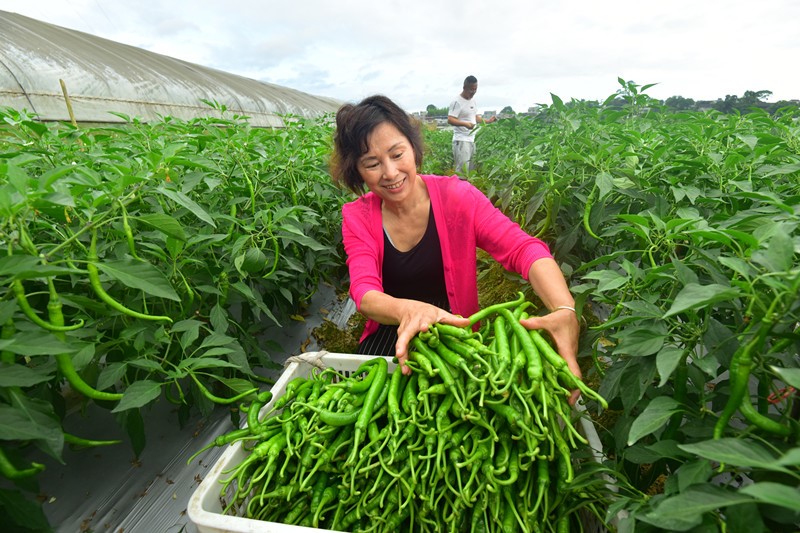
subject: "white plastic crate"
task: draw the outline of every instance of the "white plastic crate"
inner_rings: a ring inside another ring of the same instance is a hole
[[[327,530],[257,520],[231,515],[223,515],[220,491],[222,473],[244,460],[246,453],[242,448],[241,442],[237,442],[224,452],[200,484],[190,499],[187,512],[189,517],[197,527],[199,533],[301,533],[318,532]],[[278,380],[272,388],[273,400],[262,409],[269,410],[273,403],[285,393],[286,385],[297,376],[308,377],[314,367],[322,368],[331,367],[347,375],[357,370],[361,363],[373,356],[324,352],[308,352],[299,356],[293,357]],[[586,436],[596,460],[601,461],[602,457],[600,439],[589,417],[583,416],[580,420],[582,434]],[[607,530],[591,515],[583,516],[584,530],[588,533],[602,533]],[[396,365],[386,357],[389,367],[389,372],[393,372]]]

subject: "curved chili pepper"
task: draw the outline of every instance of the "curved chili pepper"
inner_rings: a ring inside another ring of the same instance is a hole
[[[592,230],[590,223],[591,210],[597,194],[598,188],[595,182],[589,196],[584,207],[582,220],[584,228],[589,235],[594,238],[598,240],[603,240]]]
[[[39,317],[28,301],[25,292],[23,284],[20,280],[13,280],[12,285],[18,305],[23,312],[32,322],[41,327],[50,331],[59,332],[72,331],[78,329],[84,325],[84,322],[81,318],[78,323],[68,326],[58,326]]]
[[[248,396],[258,392],[258,388],[255,388],[248,390],[229,398],[223,398],[215,395],[208,390],[200,381],[192,371],[190,375],[200,391],[207,399],[217,404],[230,405]]]
[[[63,376],[72,387],[76,391],[90,399],[102,401],[120,401],[124,395],[120,393],[111,393],[97,390],[83,380],[76,370],[69,353],[62,353],[54,355],[58,367]],[[50,300],[48,305],[49,322],[56,326],[63,326],[64,322],[61,303],[53,281],[48,278],[48,282],[50,295]],[[54,334],[62,341],[66,341],[66,336],[64,332],[59,331]]]
[[[479,322],[485,318],[494,314],[500,309],[507,308],[505,309],[517,307],[525,302],[525,297],[524,293],[520,291],[516,300],[495,304],[484,308],[469,316],[470,325],[473,325]]]
[[[64,441],[71,445],[85,448],[90,447],[108,446],[122,443],[122,440],[96,440],[83,438],[64,432],[63,433]]]
[[[130,252],[132,256],[136,259],[140,259],[136,251],[135,247],[135,243],[131,227],[129,223],[127,211],[124,204],[121,200],[117,200],[120,206],[122,211],[122,215],[123,229]]]
[[[93,229],[88,259],[86,266],[88,273],[90,284],[95,293],[101,300],[112,308],[125,315],[135,318],[152,321],[166,321],[171,323],[173,319],[167,316],[151,315],[132,310],[110,296],[102,286],[98,269],[95,263],[99,261],[96,251],[96,241],[97,233]]]
[[[733,356],[729,368],[729,385],[730,391],[728,400],[714,427],[713,438],[718,439],[722,437],[724,431],[733,415],[740,407],[745,396],[748,392],[749,379],[753,364],[753,353],[763,344],[769,329],[768,325],[760,324],[755,334],[748,342],[741,344]],[[752,322],[745,331],[745,336],[753,326]]]
[[[16,467],[7,456],[3,448],[0,446],[0,474],[10,480],[19,480],[31,477],[45,470],[45,465],[33,462],[29,467],[21,469]]]

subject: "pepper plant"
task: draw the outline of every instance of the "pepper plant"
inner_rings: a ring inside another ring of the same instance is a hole
[[[475,181],[512,217],[550,243],[569,280],[586,324],[580,344],[586,379],[596,382],[610,409],[595,414],[608,458],[618,473],[619,499],[608,511],[622,531],[722,531],[726,530],[795,531],[800,519],[799,423],[800,347],[800,260],[800,129],[797,108],[784,109],[774,116],[761,112],[727,115],[713,111],[673,113],[646,95],[645,87],[620,80],[623,89],[603,102],[564,102],[557,97],[539,115],[485,128]]]
[[[327,116],[317,120],[288,116],[285,129],[257,129],[218,106],[220,117],[181,121],[169,117],[150,125],[127,116],[125,125],[85,127],[42,123],[25,111],[2,109],[0,136],[0,319],[2,325],[0,387],[0,466],[4,477],[18,483],[28,483],[44,467],[26,462],[26,448],[33,445],[60,461],[65,442],[93,446],[111,442],[83,440],[62,430],[62,420],[73,407],[92,402],[115,413],[137,455],[145,445],[141,412],[155,401],[175,402],[180,423],[194,410],[207,414],[215,407],[253,399],[287,355],[263,333],[268,325],[280,326],[303,311],[303,305],[323,281],[338,282],[343,264],[338,219],[344,196],[332,183],[326,171],[330,126]]]

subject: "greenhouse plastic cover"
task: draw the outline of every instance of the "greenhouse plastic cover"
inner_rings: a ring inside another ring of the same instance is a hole
[[[219,116],[219,112],[202,100],[214,102],[227,107],[229,113],[249,117],[248,123],[257,127],[279,127],[283,125],[282,116],[316,117],[335,112],[342,103],[338,100],[314,95],[205,67],[8,12],[0,11],[0,105],[35,113],[43,121],[69,121],[70,117],[61,83],[62,79],[77,122],[101,123],[126,121],[112,113],[120,113],[148,123],[168,116],[185,120],[206,116]]]

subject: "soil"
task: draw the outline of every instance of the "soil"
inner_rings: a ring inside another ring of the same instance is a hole
[[[524,291],[531,297],[532,293],[528,284],[520,276],[510,273],[480,250],[479,252],[478,267],[478,281],[479,303],[481,308],[497,303],[516,299],[519,291]],[[344,329],[338,327],[333,321],[323,318],[323,323],[311,332],[321,349],[331,352],[342,353],[356,353],[359,338],[367,319],[356,311],[348,320]],[[344,290],[338,293],[339,302],[344,302],[349,296]],[[532,301],[537,304],[536,300]]]

